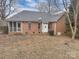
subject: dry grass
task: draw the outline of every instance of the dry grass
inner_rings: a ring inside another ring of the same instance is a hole
[[[71,42],[71,39],[67,37],[63,36],[53,36],[55,37],[45,35],[41,36],[43,35],[38,36],[40,35],[35,35],[31,36],[27,35],[20,35],[14,36],[4,35],[0,35],[0,59],[79,59],[79,41],[78,40],[74,40],[74,42]],[[68,42],[68,44],[65,43]]]

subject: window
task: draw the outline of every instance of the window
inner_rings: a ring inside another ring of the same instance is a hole
[[[21,31],[21,23],[20,22],[16,23],[18,24],[18,31]]]
[[[10,26],[9,31],[12,32],[12,22],[10,22],[9,25]]]
[[[29,31],[31,28],[31,22],[29,22]]]
[[[16,28],[16,22],[13,22],[14,27],[14,31],[18,30]]]
[[[49,23],[48,27],[50,32],[52,29],[52,23]]]
[[[47,26],[44,27],[47,28]]]
[[[40,23],[38,23],[38,29],[40,29]]]
[[[9,28],[10,32],[16,32],[21,31],[21,23],[19,22],[9,22]]]
[[[51,29],[52,27],[52,23],[49,23],[49,24],[48,28]]]

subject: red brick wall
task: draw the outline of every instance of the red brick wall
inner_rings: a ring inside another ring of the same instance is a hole
[[[24,33],[27,32],[28,32],[28,23],[26,22],[21,22],[21,29],[22,33],[26,34]]]
[[[60,18],[56,24],[56,31],[58,32],[62,32],[62,33],[66,31],[66,27],[65,20],[65,16],[64,16]]]
[[[55,28],[54,30],[55,26],[56,23],[56,33],[59,32],[64,33],[66,30],[65,17],[66,16],[62,16],[57,22],[52,22],[48,23],[51,24],[51,26],[49,25],[51,28],[48,30],[51,30],[55,32]]]
[[[31,29],[29,31],[29,26],[28,22],[23,22],[21,23],[22,27],[22,32],[25,34],[35,34],[39,32],[38,25],[38,23],[34,22],[31,23]]]

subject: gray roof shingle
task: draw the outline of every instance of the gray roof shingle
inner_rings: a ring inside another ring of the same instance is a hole
[[[64,13],[56,14],[57,15],[53,14],[55,15],[47,13],[43,13],[32,11],[28,11],[24,10],[19,13],[7,19],[6,21],[37,21],[41,20],[43,22],[54,22],[58,20],[59,20],[60,16],[61,18]]]

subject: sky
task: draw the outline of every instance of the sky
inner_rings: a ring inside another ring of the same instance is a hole
[[[24,8],[34,8],[37,4],[37,0],[19,0],[18,5],[19,7]]]
[[[37,4],[38,3],[37,0],[18,0],[18,6],[24,8],[34,8]],[[42,1],[46,1],[44,0],[39,0]]]
[[[37,5],[38,1],[38,0],[22,0],[18,0],[18,2],[17,6],[21,8],[26,8],[31,9],[35,9],[36,5]],[[59,1],[58,5],[59,4],[60,9],[63,9],[62,2],[61,4],[61,0],[57,0]],[[43,2],[46,0],[39,0],[40,1]]]

